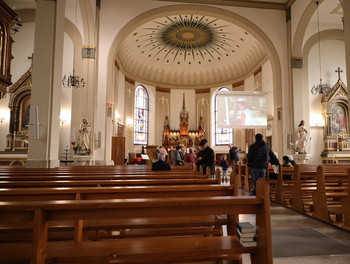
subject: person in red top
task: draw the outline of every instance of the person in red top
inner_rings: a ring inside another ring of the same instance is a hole
[[[192,170],[193,169],[195,168],[195,164],[197,156],[193,151],[193,150],[191,147],[189,150],[189,153],[186,153],[184,160],[184,161],[190,165],[191,165]]]

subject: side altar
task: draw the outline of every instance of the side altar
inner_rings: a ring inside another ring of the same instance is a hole
[[[205,131],[203,119],[202,114],[200,115],[198,127],[197,129],[189,129],[189,113],[186,108],[185,101],[185,94],[183,94],[183,105],[179,115],[180,121],[179,129],[170,129],[169,121],[168,116],[165,117],[164,124],[162,139],[162,145],[167,149],[174,149],[177,145],[182,144],[187,147],[193,147],[197,146],[201,140],[205,138]]]
[[[341,68],[338,68],[338,80],[329,93],[322,97],[323,116],[325,121],[324,132],[324,149],[321,155],[323,163],[350,163],[350,136],[348,123],[349,118],[348,97],[348,91],[346,85],[342,81],[340,77]]]

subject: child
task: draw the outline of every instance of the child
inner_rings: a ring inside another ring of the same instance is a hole
[[[219,166],[222,167],[222,183],[226,182],[227,184],[228,182],[228,163],[226,159],[227,159],[227,156],[226,155],[222,155],[221,158]]]

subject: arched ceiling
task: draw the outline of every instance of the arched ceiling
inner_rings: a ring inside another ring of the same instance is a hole
[[[123,41],[117,51],[117,61],[127,76],[136,80],[147,82],[157,86],[173,88],[196,87],[212,87],[223,84],[231,83],[242,78],[261,62],[266,55],[264,49],[256,39],[244,29],[232,23],[217,17],[192,12],[160,17],[147,22],[132,31]]]

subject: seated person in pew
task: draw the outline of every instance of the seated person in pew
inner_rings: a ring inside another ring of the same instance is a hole
[[[285,167],[292,167],[293,166],[288,156],[283,156],[283,162],[282,166]]]
[[[166,156],[164,154],[160,153],[158,155],[158,161],[153,163],[152,166],[152,170],[171,170],[170,166],[169,164],[165,162],[165,158]]]
[[[288,155],[287,158],[288,156],[289,160],[292,165],[292,166],[296,166],[296,163],[294,159],[293,155]]]
[[[289,156],[283,156],[283,162],[282,167],[293,167],[291,160],[290,161]],[[283,175],[283,179],[288,179],[288,180],[292,179],[292,175]]]

